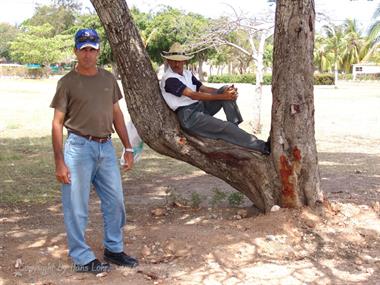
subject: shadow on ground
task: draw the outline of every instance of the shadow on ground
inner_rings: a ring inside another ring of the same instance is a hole
[[[65,231],[59,198],[59,184],[48,186],[55,189],[50,201],[31,203],[6,203],[1,199],[0,222],[1,237],[0,254],[1,284],[78,284],[85,285],[97,283],[114,284],[152,284],[155,280],[161,284],[240,284],[375,284],[380,280],[378,269],[379,244],[378,215],[369,209],[375,201],[379,201],[380,181],[380,156],[357,153],[320,153],[319,158],[323,190],[332,202],[338,202],[340,206],[324,216],[308,209],[298,210],[283,210],[265,215],[251,214],[245,219],[235,219],[237,209],[222,203],[210,207],[215,188],[225,192],[234,192],[232,188],[224,182],[182,162],[161,156],[146,147],[142,160],[136,164],[135,169],[123,177],[128,217],[125,245],[127,251],[141,260],[141,266],[136,269],[115,269],[107,276],[101,279],[91,275],[80,275],[72,272],[67,254]],[[53,154],[48,148],[49,137],[30,141],[0,140],[0,164],[2,169],[13,163],[12,169],[21,171],[7,171],[7,177],[1,176],[0,189],[7,183],[8,190],[17,191],[19,182],[24,191],[34,191],[34,181],[39,181],[38,186],[52,169],[41,172],[24,170],[30,167],[37,170],[43,156],[43,168],[53,168],[52,160],[45,158]],[[98,201],[92,192],[89,223],[87,234],[88,242],[98,256],[102,257],[102,221]],[[174,193],[189,200],[194,192],[202,196],[201,209],[196,210],[188,207],[168,207],[165,215],[155,217],[150,214],[152,209],[165,206],[169,193]],[[26,155],[34,164],[23,165],[23,159]],[[15,264],[19,258],[23,264],[17,269]],[[143,253],[147,247],[151,253]],[[115,145],[120,151],[120,144]]]
[[[345,203],[352,203],[372,206],[375,201],[380,201],[380,155],[360,153],[319,153],[319,161],[322,183],[322,188],[330,200]]]

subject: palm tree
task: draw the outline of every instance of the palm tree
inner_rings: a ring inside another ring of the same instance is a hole
[[[365,46],[365,40],[361,36],[356,21],[351,19],[346,19],[343,25],[343,36],[342,49],[341,51],[343,56],[342,58],[342,62],[341,66],[343,70],[347,73],[351,72],[352,64],[358,63],[362,60],[363,56],[361,52]]]
[[[323,28],[327,36],[326,43],[326,48],[332,56],[332,62],[334,66],[335,82],[336,85],[338,78],[338,71],[343,62],[342,51],[344,48],[344,36],[343,27],[342,25],[338,26],[333,24],[329,25],[325,25]]]
[[[323,27],[326,37],[316,37],[315,54],[316,61],[320,70],[326,70],[331,71],[333,68],[335,75],[335,82],[338,80],[338,71],[343,71],[347,73],[351,71],[352,64],[359,63],[363,58],[366,50],[366,41],[360,34],[358,26],[356,21],[352,19],[346,19],[343,25],[338,25],[330,24]]]
[[[321,35],[316,35],[315,41],[314,56],[314,64],[316,68],[317,68],[319,72],[331,72],[333,69],[333,57],[331,52],[329,51],[325,37]]]
[[[368,35],[369,45],[370,47],[368,52],[365,57],[365,60],[368,60],[371,56],[375,56],[376,58],[376,54],[375,52],[378,48],[380,44],[380,3],[379,5],[375,11],[372,18],[374,22],[370,25]],[[377,55],[377,60],[379,60],[380,61],[378,54]]]

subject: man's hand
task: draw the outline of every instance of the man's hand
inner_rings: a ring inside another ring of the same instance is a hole
[[[232,101],[236,100],[238,96],[237,88],[234,87],[234,85],[229,86],[226,88],[224,88],[223,93],[217,93],[216,95],[217,89],[209,87],[202,85],[199,90],[200,91],[194,91],[191,89],[187,87],[183,90],[182,95],[186,96],[194,100],[205,101],[227,100]]]
[[[133,156],[133,152],[125,151],[124,154],[124,161],[125,161],[123,166],[123,170],[126,171],[131,170],[133,166],[134,161]]]
[[[231,90],[237,93],[235,94],[239,94],[238,93],[237,87],[234,86],[234,84],[230,85],[232,86],[227,87],[227,90]]]
[[[65,164],[65,163],[61,162],[63,163],[59,163],[56,167],[56,179],[61,183],[66,184],[70,184],[71,182],[71,175],[69,170]]]
[[[237,88],[234,87],[234,85],[230,85],[232,86],[227,87],[222,94],[225,100],[236,100],[238,96]]]

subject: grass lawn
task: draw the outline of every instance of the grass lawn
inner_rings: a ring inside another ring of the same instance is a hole
[[[53,156],[51,144],[50,127],[53,111],[49,105],[55,90],[57,79],[38,80],[0,79],[0,203],[42,203],[60,200],[59,184],[55,181]],[[380,94],[380,83],[374,83],[364,86],[359,84],[349,83],[337,89],[330,87],[316,87],[315,93],[316,117],[316,134],[319,151],[328,151],[335,149],[338,143],[341,151],[354,151],[361,142],[367,143],[367,152],[372,153],[378,153],[378,144],[372,143],[380,138],[380,120],[378,115]],[[187,164],[158,154],[145,146],[143,158],[128,175],[123,175],[124,182],[130,181],[137,184],[151,175],[162,177],[162,180],[189,175],[197,175],[203,172]],[[270,88],[264,87],[262,118],[264,138],[269,131],[270,123],[270,109],[271,103]],[[243,116],[249,120],[249,115],[252,111],[249,107],[249,95],[254,86],[246,85],[238,86],[240,91],[239,103]],[[121,151],[121,145],[118,139],[113,140],[119,155]],[[125,103],[121,105],[126,114]]]
[[[51,147],[51,138],[47,136],[43,137],[35,138],[1,139],[0,146],[0,175],[1,203],[16,203],[21,202],[30,203],[38,203],[55,200],[59,198],[58,186],[55,180]]]

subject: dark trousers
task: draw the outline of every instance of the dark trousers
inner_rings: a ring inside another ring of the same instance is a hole
[[[254,135],[248,133],[241,129],[237,126],[242,120],[236,101],[203,101],[178,109],[177,114],[182,128],[197,135],[213,139],[221,139],[234,144],[255,150],[262,151],[265,147],[265,142],[257,139]],[[224,121],[217,118],[213,117],[222,107],[226,115],[227,121]]]

